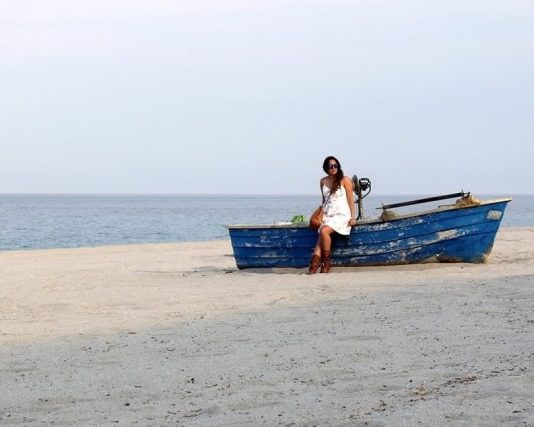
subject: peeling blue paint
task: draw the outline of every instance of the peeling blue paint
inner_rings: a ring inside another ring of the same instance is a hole
[[[490,252],[505,209],[510,199],[504,199],[495,201],[483,202],[479,206],[464,207],[448,207],[392,219],[388,221],[361,221],[354,227],[348,237],[334,236],[332,250],[332,264],[341,266],[384,265],[416,263],[433,261],[442,262],[484,262]],[[301,224],[285,224],[283,225],[244,225],[228,226],[237,268],[280,267],[306,267],[317,239],[317,232]]]

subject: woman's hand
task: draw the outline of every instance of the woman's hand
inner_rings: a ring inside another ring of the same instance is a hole
[[[351,218],[348,223],[349,226],[354,226],[356,223],[356,219],[352,218]]]

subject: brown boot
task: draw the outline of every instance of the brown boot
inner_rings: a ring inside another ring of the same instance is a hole
[[[321,256],[313,254],[315,255],[312,255],[310,262],[308,274],[316,274],[318,269],[320,265],[320,257]]]
[[[322,262],[322,266],[320,272],[321,273],[329,273],[331,266],[331,259],[330,252],[328,251],[324,251],[323,256]]]

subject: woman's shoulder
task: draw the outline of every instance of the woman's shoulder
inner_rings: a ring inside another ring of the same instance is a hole
[[[351,178],[347,176],[344,176],[342,179],[342,183],[346,189],[348,189],[352,190],[353,188],[353,182]]]

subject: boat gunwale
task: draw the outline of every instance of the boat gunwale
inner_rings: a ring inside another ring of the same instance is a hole
[[[495,204],[512,201],[512,197],[507,197],[498,199],[484,200],[477,204],[472,204],[463,206],[451,205],[444,205],[437,208],[423,211],[412,212],[404,214],[399,214],[394,217],[384,220],[380,219],[380,217],[369,219],[357,220],[353,228],[358,226],[389,223],[410,218],[423,216],[425,215],[449,211],[466,209]],[[280,229],[303,228],[309,228],[309,223],[305,222],[303,223],[254,224],[237,224],[225,225],[226,228],[230,230],[235,229]]]

